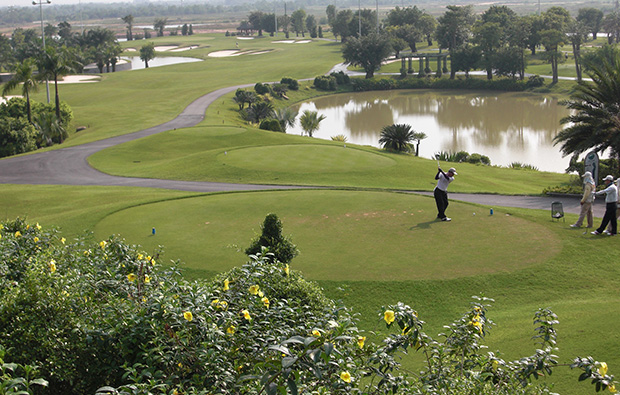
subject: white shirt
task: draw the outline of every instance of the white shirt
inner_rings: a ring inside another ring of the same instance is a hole
[[[443,191],[447,191],[448,186],[453,180],[454,182],[454,177],[447,177],[443,175],[445,174],[440,172],[438,182],[436,188],[437,188]]]
[[[612,183],[610,183],[608,187],[605,189],[597,192],[594,194],[599,195],[606,194],[605,202],[607,203],[611,203],[618,202],[618,188]]]

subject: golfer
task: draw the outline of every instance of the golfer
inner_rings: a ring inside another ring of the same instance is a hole
[[[620,179],[619,177],[616,181],[616,186],[618,190],[618,206],[616,214],[616,218],[619,219],[620,219]],[[606,230],[607,231],[606,233],[612,232],[611,231],[611,220]]]
[[[595,184],[591,172],[587,171],[582,175],[584,186],[584,190],[582,198],[580,202],[581,208],[580,214],[577,221],[573,224],[570,225],[570,227],[577,228],[582,226],[584,220],[587,216],[587,228],[593,228],[593,216],[592,205],[594,200]]]
[[[612,236],[617,234],[617,220],[616,213],[618,205],[618,189],[613,182],[613,176],[607,175],[603,180],[605,183],[606,188],[605,189],[595,193],[595,195],[601,195],[605,194],[606,210],[600,227],[590,234],[597,235],[601,235],[609,223],[611,223],[611,231],[605,233]]]
[[[438,211],[437,218],[443,221],[451,221],[451,219],[445,215],[445,211],[449,205],[448,198],[447,189],[450,183],[454,180],[454,176],[457,175],[455,168],[450,168],[445,174],[439,166],[435,179],[438,180],[437,185],[434,190],[434,196],[436,203]]]

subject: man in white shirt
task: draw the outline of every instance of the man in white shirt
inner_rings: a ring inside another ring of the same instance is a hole
[[[617,234],[617,220],[616,213],[618,205],[618,188],[613,183],[613,176],[607,175],[603,180],[606,186],[605,189],[595,193],[595,195],[601,195],[605,194],[606,209],[601,226],[591,233],[595,235],[601,235],[609,223],[611,224],[611,231],[607,234],[612,236]]]
[[[447,190],[448,186],[454,179],[454,175],[457,175],[455,168],[450,168],[445,174],[439,166],[435,179],[438,180],[437,185],[434,190],[434,196],[436,203],[438,211],[437,218],[443,221],[451,221],[451,219],[445,215],[445,211],[449,203],[448,200]]]

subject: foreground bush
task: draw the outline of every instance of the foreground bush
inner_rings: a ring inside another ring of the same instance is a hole
[[[49,394],[262,394],[299,393],[336,394],[550,394],[545,385],[531,382],[563,365],[580,370],[579,380],[590,380],[597,390],[615,391],[614,380],[605,364],[588,357],[574,359],[570,364],[559,364],[555,355],[557,316],[543,308],[534,315],[536,347],[530,356],[507,362],[494,353],[485,351],[483,341],[493,324],[487,315],[492,300],[476,296],[469,309],[435,339],[424,333],[424,323],[413,308],[401,303],[384,307],[379,315],[392,333],[379,344],[372,344],[358,327],[353,313],[326,298],[319,287],[274,258],[265,248],[250,257],[247,263],[209,281],[189,282],[180,277],[177,263],[161,266],[157,253],[152,257],[115,237],[100,241],[82,239],[69,242],[54,232],[18,219],[0,226],[0,346],[5,349],[1,387],[6,388],[16,378],[5,370],[37,364],[42,380],[24,369],[17,378],[39,387],[49,382]],[[421,352],[426,356],[427,366],[415,376],[399,368],[399,352]]]

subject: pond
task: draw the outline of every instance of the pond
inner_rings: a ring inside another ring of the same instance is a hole
[[[345,135],[350,143],[379,147],[380,131],[382,127],[393,124],[409,124],[416,132],[423,132],[428,136],[420,143],[420,157],[432,158],[435,153],[442,151],[478,153],[489,157],[493,165],[509,166],[513,161],[531,165],[545,171],[563,172],[569,163],[569,158],[563,158],[558,146],[553,146],[553,138],[562,128],[559,121],[570,113],[555,99],[521,93],[501,93],[449,91],[393,91],[341,94],[318,98],[295,107],[299,114],[294,127],[288,129],[287,133],[304,134],[298,119],[305,110],[316,111],[326,117],[320,124],[320,128],[313,137],[328,139],[336,135]]]
[[[153,59],[149,60],[149,67],[156,67],[176,64],[185,63],[198,62],[203,60],[201,59],[188,57],[170,56],[163,56],[161,57],[156,57]],[[125,60],[131,63],[131,70],[144,69],[146,64],[141,60],[139,56],[123,56],[121,59]]]

